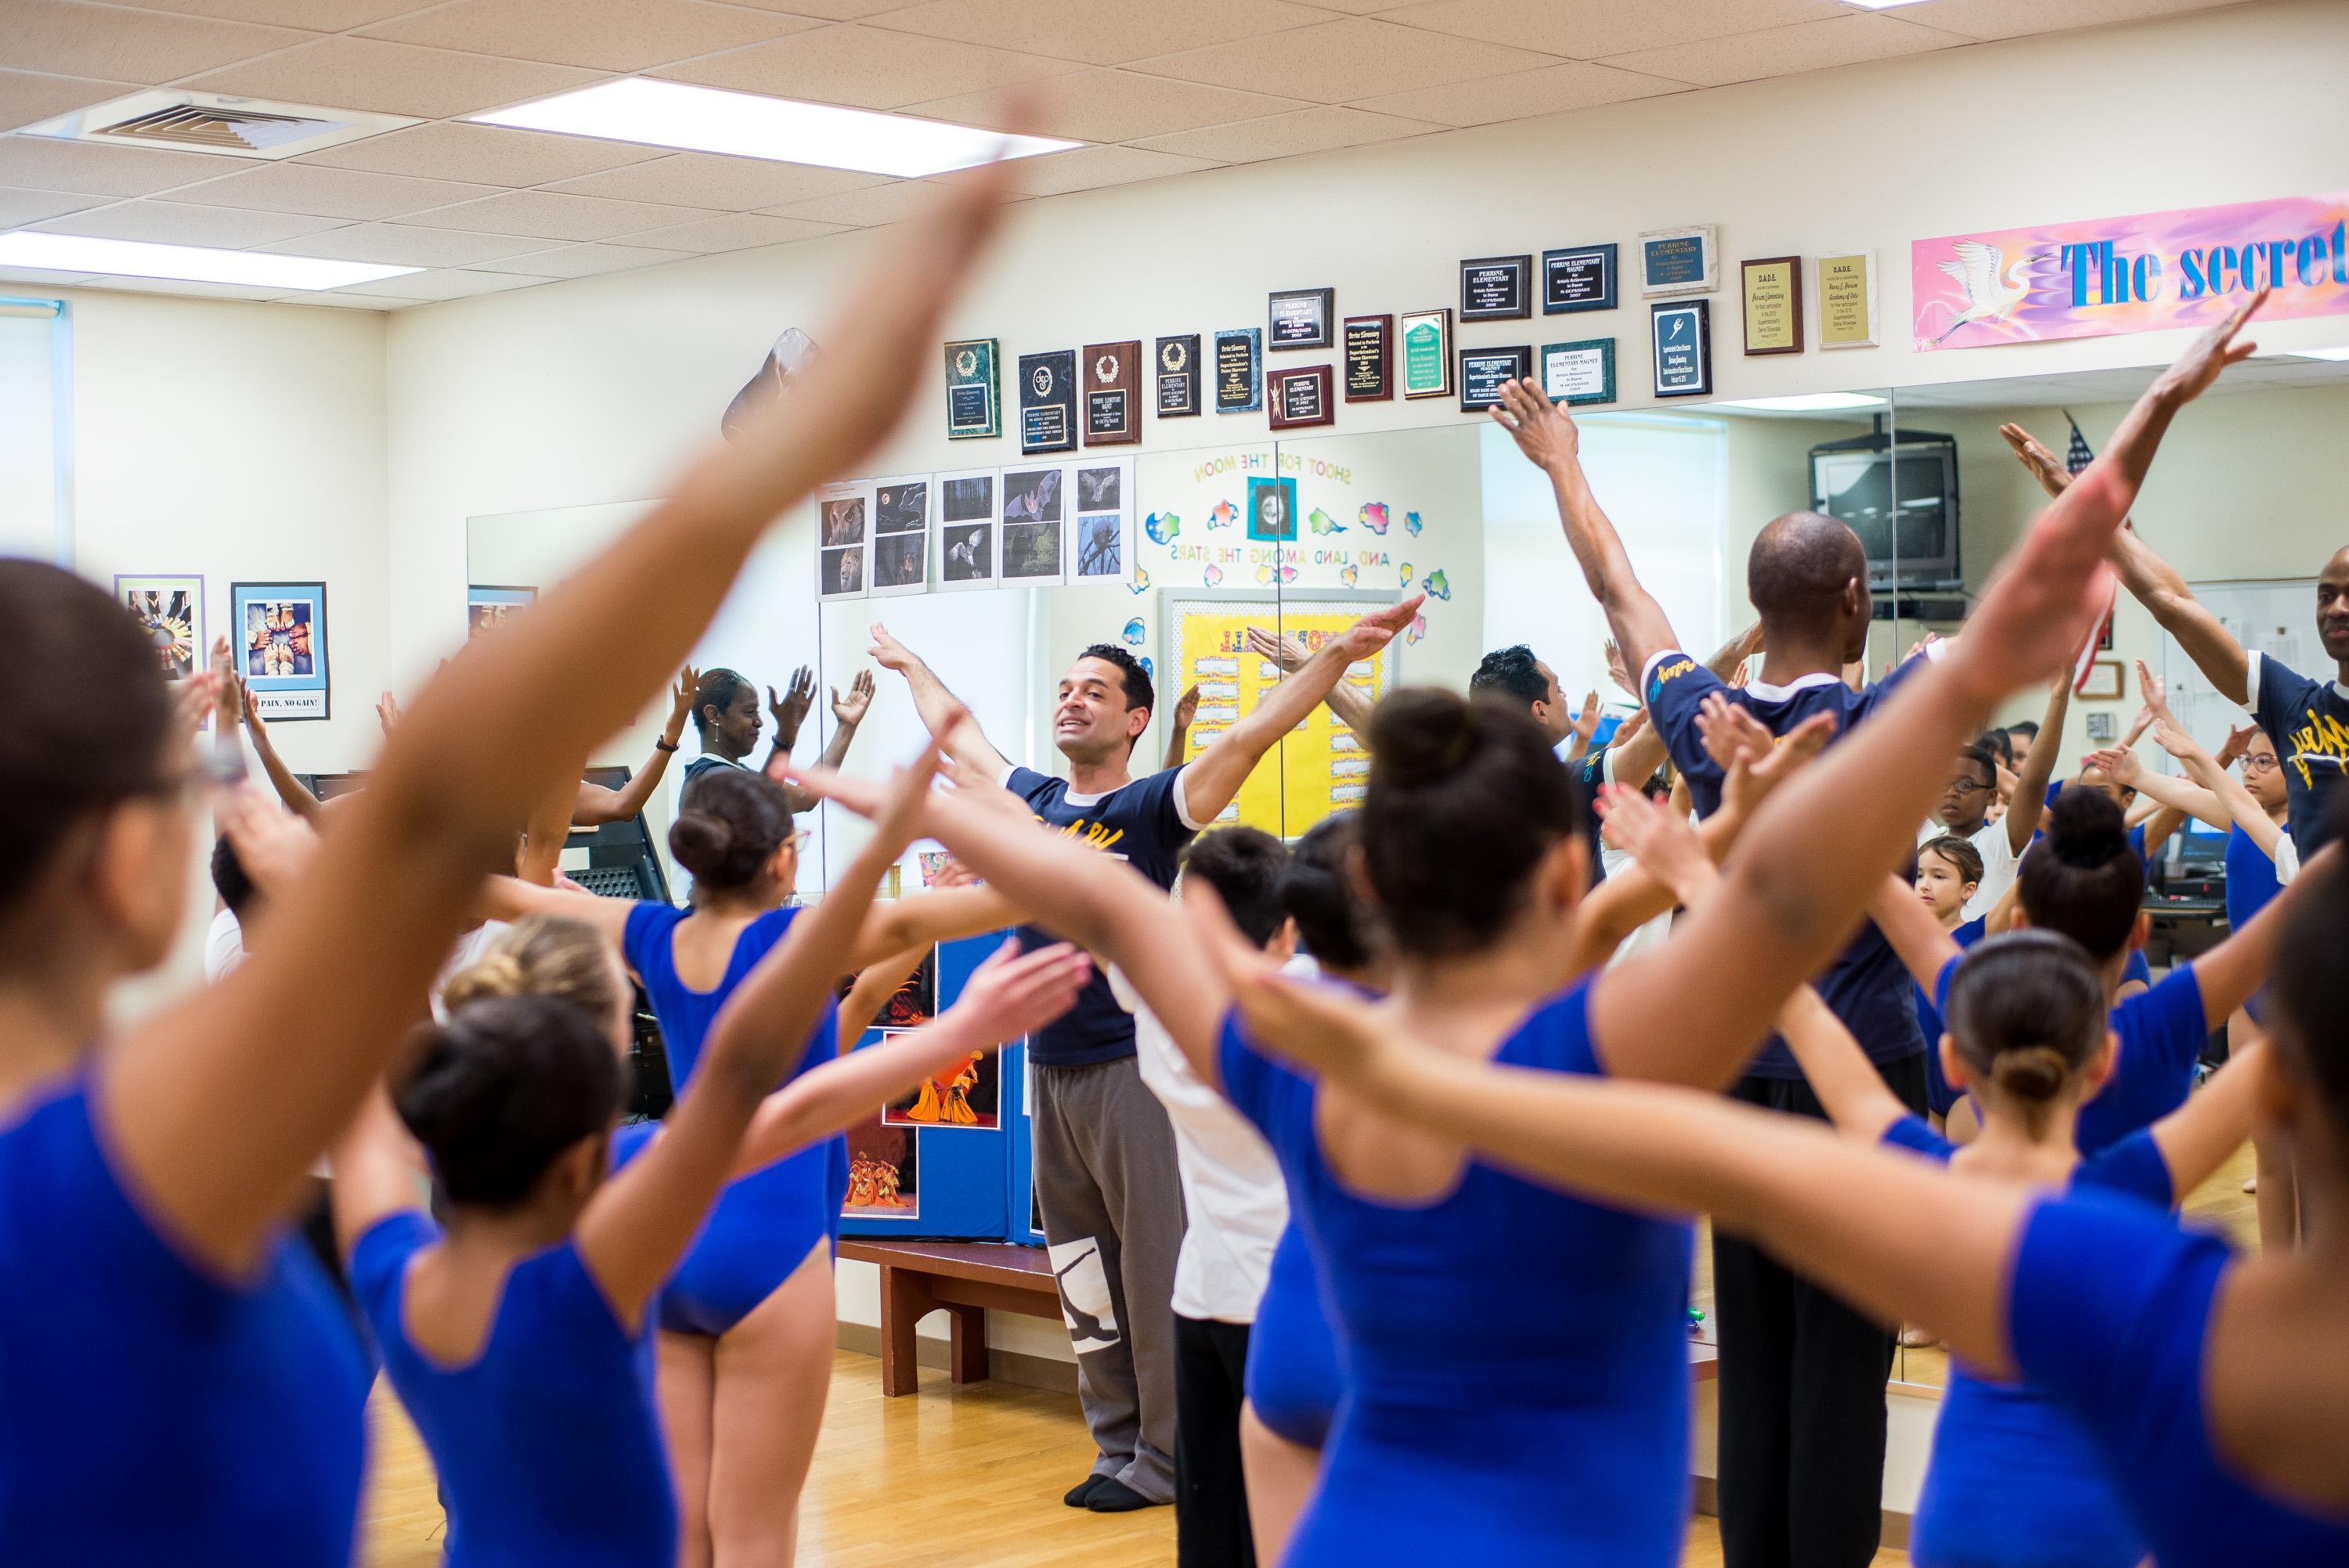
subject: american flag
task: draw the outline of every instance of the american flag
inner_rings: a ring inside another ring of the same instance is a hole
[[[2116,583],[2095,635],[2089,638],[2075,658],[2074,686],[2075,696],[2084,688],[2093,669],[2097,653],[2110,650],[2112,644],[2114,607],[2118,588]],[[2070,474],[2076,477],[2092,465],[2095,456],[2079,427],[2068,411],[2064,411],[2070,432],[2065,457],[2065,466]]]

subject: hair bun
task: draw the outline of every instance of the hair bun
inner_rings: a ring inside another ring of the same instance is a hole
[[[2001,1052],[1994,1059],[1992,1078],[2001,1093],[2024,1104],[2051,1100],[2061,1090],[2072,1068],[2061,1052],[2044,1045],[2033,1045]]]
[[[685,810],[673,821],[668,837],[670,848],[677,860],[697,877],[707,881],[716,876],[726,864],[735,841],[731,826],[720,817],[698,810]]]
[[[429,1023],[419,1026],[420,1047],[416,1051],[415,1066],[396,1095],[398,1114],[420,1143],[433,1147],[462,1140],[497,1114],[498,1084],[477,1069],[476,1057],[466,1050],[454,1027]]]
[[[2075,784],[2060,789],[2050,808],[2044,832],[2050,852],[2065,864],[2085,868],[2099,868],[2130,851],[2125,816],[2121,807],[2102,790]]]
[[[1430,688],[1405,688],[1388,696],[1372,712],[1369,738],[1374,778],[1404,789],[1433,784],[1461,770],[1475,751],[1485,714],[1478,703],[1448,691]]]
[[[519,995],[531,990],[530,980],[519,960],[511,953],[492,949],[450,977],[442,990],[442,1005],[450,1013],[471,1002],[485,998]]]

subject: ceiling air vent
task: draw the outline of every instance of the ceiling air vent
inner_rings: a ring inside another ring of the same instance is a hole
[[[23,129],[23,133],[67,139],[224,154],[246,159],[280,160],[417,123],[411,118],[191,92],[183,88],[143,91]]]

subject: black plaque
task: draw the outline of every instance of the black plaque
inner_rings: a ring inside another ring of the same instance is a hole
[[[1530,315],[1530,282],[1533,258],[1529,254],[1465,260],[1461,263],[1461,317],[1463,321],[1524,318]]]
[[[1275,429],[1330,424],[1334,421],[1332,392],[1333,366],[1325,364],[1308,367],[1283,368],[1269,375],[1270,427]]]
[[[1160,418],[1197,416],[1201,413],[1200,372],[1201,336],[1197,334],[1157,338],[1155,344],[1156,387],[1156,412]]]
[[[1020,450],[1026,454],[1075,449],[1077,443],[1075,351],[1066,350],[1020,356],[1019,362],[1020,406]]]
[[[1347,317],[1344,322],[1344,399],[1349,402],[1389,400],[1393,397],[1392,372],[1392,340],[1394,318],[1390,315]]]
[[[1330,347],[1334,291],[1327,288],[1275,292],[1268,296],[1268,320],[1266,346],[1270,350]]]
[[[1506,380],[1528,378],[1531,375],[1532,355],[1530,345],[1496,348],[1462,349],[1459,361],[1460,407],[1464,411],[1479,411],[1495,406],[1500,402],[1499,389]]]
[[[1618,245],[1608,243],[1547,251],[1543,255],[1543,314],[1560,314],[1614,309],[1618,304]]]
[[[1219,414],[1255,412],[1262,407],[1260,329],[1250,327],[1218,331],[1215,339],[1216,409]]]

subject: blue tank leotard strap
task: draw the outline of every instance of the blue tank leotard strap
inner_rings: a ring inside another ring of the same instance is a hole
[[[1917,1568],[2135,1568],[2147,1555],[2144,1536],[2096,1456],[2094,1444],[2075,1417],[2043,1388],[1988,1379],[1953,1360],[1909,1544]],[[2171,1175],[2152,1135],[2141,1130],[2075,1167],[2073,1187],[2129,1194],[2163,1208],[2172,1201]],[[1884,1140],[1947,1162],[1956,1147],[1914,1117],[1904,1117],[1887,1129]]]
[[[272,1244],[256,1280],[227,1284],[190,1262],[150,1221],[116,1171],[85,1077],[54,1088],[0,1131],[0,1546],[5,1562],[129,1568],[342,1568],[350,1562],[361,1478],[363,1407],[368,1378],[342,1305],[310,1253],[289,1234]]]
[[[2012,1278],[2007,1320],[2013,1356],[2028,1379],[2062,1398],[2087,1429],[2162,1568],[2237,1568],[2242,1565],[2349,1563],[2349,1518],[2320,1518],[2275,1500],[2235,1475],[2213,1448],[2205,1398],[2207,1345],[2213,1303],[2233,1258],[2225,1243],[2125,1200],[2077,1191],[2040,1204],[2026,1221]]]
[[[1286,1568],[1331,1568],[1371,1562],[1508,1562],[1663,1568],[1678,1560],[1687,1517],[1690,1379],[1685,1313],[1692,1252],[1692,1226],[1574,1199],[1470,1159],[1454,1189],[1428,1202],[1388,1203],[1354,1191],[1322,1159],[1313,1124],[1314,1085],[1256,1052],[1235,1015],[1224,1021],[1219,1071],[1233,1103],[1268,1136],[1291,1188],[1293,1214],[1319,1263],[1344,1356],[1345,1393],[1328,1439],[1321,1483],[1292,1541]],[[1500,1046],[1495,1061],[1545,1070],[1597,1073],[1582,986],[1533,1011]]]
[[[387,1373],[433,1458],[450,1512],[447,1568],[526,1568],[558,1563],[576,1568],[661,1568],[675,1562],[679,1524],[653,1393],[649,1336],[623,1327],[569,1241],[514,1264],[480,1353],[467,1365],[450,1367],[434,1362],[409,1340],[404,1317],[405,1279],[411,1260],[440,1239],[439,1228],[420,1212],[390,1214],[365,1233],[353,1250],[352,1277],[383,1351]]]
[[[1303,1231],[1293,1222],[1284,1229],[1271,1258],[1267,1283],[1249,1336],[1245,1375],[1246,1396],[1259,1419],[1277,1435],[1295,1444],[1317,1449],[1324,1448],[1341,1393],[1340,1353]]]
[[[821,1240],[837,1243],[840,1210],[848,1191],[845,1136],[834,1135],[728,1186],[659,1300],[659,1326],[674,1332],[715,1337],[731,1329],[791,1275]],[[626,923],[623,951],[640,978],[662,1031],[674,1081],[680,1089],[690,1079],[709,1029],[733,991],[783,937],[799,911],[788,908],[764,913],[742,930],[718,987],[697,991],[678,977],[673,956],[673,934],[688,913],[658,903],[634,905]],[[800,1060],[785,1080],[837,1054],[837,1013],[827,1004]]]

